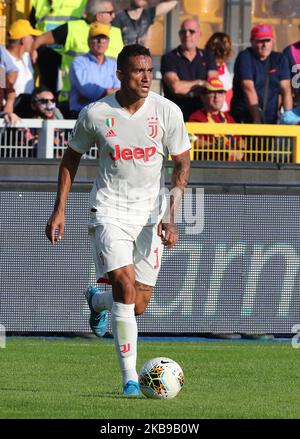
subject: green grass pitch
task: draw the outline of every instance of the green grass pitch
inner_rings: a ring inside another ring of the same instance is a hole
[[[127,398],[121,394],[120,374],[114,350],[113,341],[109,339],[73,338],[74,339],[9,337],[5,349],[0,349],[0,419],[44,418],[75,419],[91,418],[100,419],[147,419],[256,418],[299,418],[300,414],[299,398],[300,386],[300,350],[292,348],[291,343],[227,342],[153,342],[143,341],[139,342],[138,365],[139,370],[145,361],[158,356],[170,357],[182,366],[185,376],[185,383],[179,395],[173,400],[150,400],[143,396]]]

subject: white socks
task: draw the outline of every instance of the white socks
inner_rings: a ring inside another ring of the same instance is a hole
[[[123,385],[125,385],[129,380],[138,381],[138,376],[136,370],[137,346],[137,325],[135,315],[135,304],[129,304],[129,305],[117,302],[114,302],[111,310],[111,320],[112,330],[114,337],[116,350],[122,373]]]
[[[114,337],[117,355],[122,373],[123,385],[125,385],[129,380],[138,381],[138,376],[136,370],[137,344],[137,325],[135,315],[135,304],[128,305],[113,301],[112,291],[105,291],[107,292],[95,293],[92,298],[92,305],[95,311],[99,312],[103,310],[107,310],[111,311],[111,324]]]
[[[92,298],[92,305],[95,311],[99,312],[103,310],[107,310],[111,311],[113,303],[113,299],[111,290],[99,293],[95,293]]]

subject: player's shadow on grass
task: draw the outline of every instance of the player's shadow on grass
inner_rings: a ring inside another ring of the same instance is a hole
[[[0,393],[3,392],[29,392],[36,393],[40,391],[36,389],[17,388],[12,388],[4,387],[0,387]]]
[[[20,389],[18,388],[12,388],[0,387],[0,392],[7,392],[16,391],[20,391]]]
[[[110,392],[104,393],[102,392],[101,396],[106,398],[121,399],[139,399],[143,396],[142,395],[130,396],[126,396],[122,394],[118,393]],[[87,394],[81,394],[78,396],[83,397],[88,397],[86,398],[93,397],[99,397],[99,393],[89,393]]]

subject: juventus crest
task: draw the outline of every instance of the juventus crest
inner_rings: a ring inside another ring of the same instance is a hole
[[[148,120],[148,126],[150,129],[150,134],[149,134],[152,139],[155,139],[158,133],[158,118],[156,117],[149,117]]]

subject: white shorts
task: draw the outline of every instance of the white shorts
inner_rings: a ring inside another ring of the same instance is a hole
[[[94,262],[96,270],[97,282],[105,282],[108,278],[107,273],[116,269],[133,264],[135,269],[136,280],[146,285],[155,286],[160,268],[163,249],[163,245],[160,238],[157,234],[157,225],[142,226],[105,223],[105,224],[89,225],[89,234]]]

